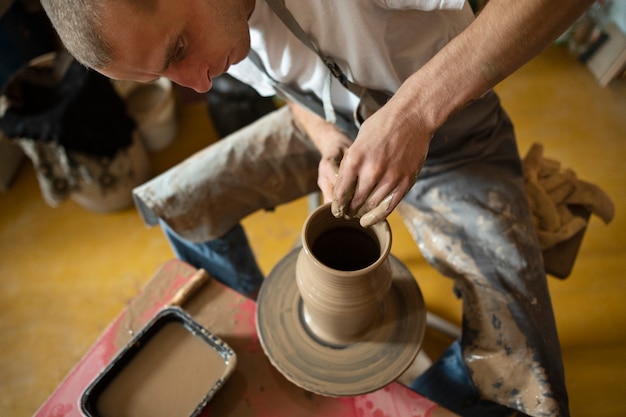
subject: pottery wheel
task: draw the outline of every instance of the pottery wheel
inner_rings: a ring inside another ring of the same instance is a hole
[[[357,342],[343,346],[330,346],[320,341],[311,334],[303,320],[302,302],[296,282],[295,273],[296,261],[300,248],[290,253],[277,264],[266,279],[260,291],[257,302],[257,329],[261,344],[271,363],[289,380],[305,390],[319,394],[333,397],[361,395],[377,390],[394,381],[411,365],[420,349],[426,325],[426,310],[420,289],[409,270],[397,259],[389,254],[392,270],[392,286],[381,308],[381,313],[365,335]]]

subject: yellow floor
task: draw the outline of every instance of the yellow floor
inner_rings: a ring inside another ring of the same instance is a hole
[[[133,209],[106,215],[91,213],[69,201],[54,210],[43,202],[30,161],[25,161],[10,191],[0,196],[0,416],[20,417],[32,415],[108,324],[138,291],[161,263],[173,256],[159,229],[147,229]],[[600,89],[587,69],[561,47],[552,47],[497,88],[516,125],[522,154],[535,141],[544,143],[546,155],[560,160],[564,166],[573,168],[581,178],[601,186],[612,196],[616,205],[616,219],[607,227],[597,218],[592,218],[572,274],[568,280],[549,279],[562,342],[573,417],[622,417],[626,415],[626,237],[626,157],[626,81],[622,79],[609,89]],[[256,213],[244,222],[263,271],[267,273],[288,251],[297,238],[308,207],[303,199],[268,213]],[[420,256],[395,213],[391,219],[394,236],[393,251],[411,270],[418,279],[430,310],[456,323],[460,320],[460,302],[453,297],[451,282],[435,273]],[[215,136],[202,101],[180,107],[181,129],[174,146],[152,155],[155,170],[159,172],[212,141]],[[434,356],[448,341],[429,331],[426,351]]]

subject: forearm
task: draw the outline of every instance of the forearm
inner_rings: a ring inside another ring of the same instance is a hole
[[[290,103],[290,109],[296,124],[303,130],[319,150],[321,155],[319,166],[318,179],[318,185],[324,197],[324,201],[331,201],[332,199],[339,164],[344,154],[353,142],[335,126],[307,109],[296,104]]]
[[[301,129],[303,129],[308,136],[319,150],[323,158],[340,158],[341,155],[337,155],[338,149],[350,146],[349,140],[333,125],[311,111],[295,103],[289,103],[294,119]]]
[[[320,148],[319,142],[317,138],[322,135],[324,130],[330,127],[326,127],[326,121],[316,114],[297,104],[289,102],[289,106],[295,120],[299,127],[304,130],[307,135],[312,139],[318,149]]]
[[[570,0],[566,3],[550,0],[521,0],[517,1],[491,0],[472,24],[454,39],[402,85],[390,103],[409,120],[418,120],[421,129],[433,133],[453,113],[484,93],[518,69],[540,52],[562,33],[592,4],[594,0]]]

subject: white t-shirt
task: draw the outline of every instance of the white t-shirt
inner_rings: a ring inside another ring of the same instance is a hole
[[[420,67],[473,20],[474,14],[466,0],[286,0],[286,6],[316,47],[324,54],[333,58],[350,80],[369,88],[394,92],[406,78]],[[249,21],[251,32],[251,46],[258,54],[270,75],[276,80],[297,88],[303,92],[311,92],[320,97],[328,70],[319,57],[299,40],[283,23],[264,0],[256,0],[255,9]],[[230,68],[229,74],[252,86],[261,94],[266,96],[276,94],[266,76],[248,58]],[[336,110],[351,113],[359,100],[338,82],[333,80],[331,91],[333,106]]]

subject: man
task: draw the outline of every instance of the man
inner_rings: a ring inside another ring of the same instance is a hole
[[[319,188],[337,216],[358,216],[366,226],[386,217],[397,207],[429,263],[454,280],[463,300],[464,324],[461,344],[455,344],[438,365],[413,386],[462,415],[510,415],[512,409],[533,416],[569,416],[560,350],[541,256],[524,191],[520,161],[511,124],[491,88],[537,54],[568,27],[593,2],[589,0],[525,0],[513,2],[491,0],[476,17],[465,0],[327,0],[305,1],[259,0],[117,1],[41,0],[64,44],[79,61],[112,78],[149,82],[163,76],[202,93],[210,89],[214,78],[227,71],[267,96],[278,92],[290,104],[219,142],[136,190],[137,203],[148,221],[160,222],[179,256],[242,292],[253,295],[263,280],[238,221],[259,208],[270,208]]]

